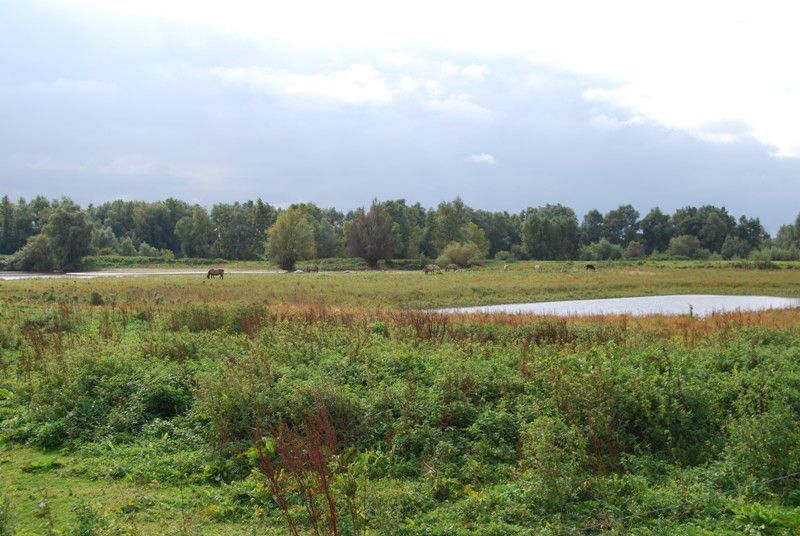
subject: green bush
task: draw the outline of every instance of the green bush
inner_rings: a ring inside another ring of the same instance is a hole
[[[477,261],[479,250],[475,244],[470,242],[465,243],[451,242],[443,249],[441,254],[437,259],[437,263],[443,267],[449,264],[455,264],[461,267],[467,267],[473,264]]]

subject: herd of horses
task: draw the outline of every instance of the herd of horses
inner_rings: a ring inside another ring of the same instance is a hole
[[[220,268],[210,268],[207,273],[207,279],[211,279],[218,276],[220,279],[224,279],[224,269]],[[442,271],[441,267],[435,264],[428,264],[423,267],[423,271],[425,275]],[[308,265],[304,271],[298,270],[297,272],[301,273],[305,272],[314,273],[319,272],[319,267],[316,265]],[[462,268],[458,265],[452,263],[445,266],[444,271],[458,271]],[[592,264],[586,264],[585,269],[589,271],[596,271],[596,267]],[[510,267],[507,263],[503,267],[503,272],[508,272]],[[541,267],[537,264],[534,268],[538,271]]]

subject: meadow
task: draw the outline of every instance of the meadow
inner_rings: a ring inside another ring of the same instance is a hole
[[[790,263],[773,270],[746,263],[652,263],[601,265],[596,273],[568,263],[514,263],[507,273],[499,265],[439,275],[394,271],[307,274],[229,275],[223,281],[194,276],[0,281],[0,534],[797,534],[800,522],[800,310],[719,315],[707,318],[665,317],[546,318],[530,316],[440,315],[422,309],[438,306],[677,293],[763,294],[800,297],[800,272]]]

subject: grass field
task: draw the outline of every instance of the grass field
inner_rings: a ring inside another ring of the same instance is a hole
[[[23,299],[27,302],[39,303],[56,300],[86,301],[95,291],[109,302],[127,305],[197,302],[216,303],[239,303],[341,305],[360,307],[421,308],[457,305],[468,305],[666,294],[752,294],[800,297],[800,264],[786,263],[781,269],[771,270],[736,268],[734,263],[701,264],[661,263],[626,264],[602,266],[595,273],[584,270],[582,264],[562,263],[538,263],[541,270],[534,270],[535,263],[520,262],[512,265],[509,272],[503,272],[500,264],[453,273],[425,275],[420,271],[374,271],[328,272],[317,274],[270,274],[254,275],[229,273],[224,280],[208,280],[201,275],[122,278],[28,280],[0,282],[0,300]],[[253,269],[254,265],[249,263],[239,268]]]
[[[798,534],[800,522],[800,310],[721,315],[705,319],[681,317],[555,319],[526,316],[445,316],[417,310],[437,306],[679,293],[759,294],[800,297],[800,270],[791,264],[767,271],[730,263],[649,263],[605,266],[588,273],[578,263],[514,263],[508,273],[499,265],[439,275],[394,271],[306,274],[231,275],[211,281],[195,276],[0,281],[0,534],[93,534]]]

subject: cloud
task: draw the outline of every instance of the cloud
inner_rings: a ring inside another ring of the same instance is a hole
[[[519,59],[603,80],[597,99],[651,121],[707,139],[703,125],[735,121],[749,126],[749,136],[774,147],[776,156],[800,156],[800,106],[796,106],[800,88],[800,70],[793,69],[800,44],[800,32],[795,31],[799,6],[790,0],[776,0],[767,6],[754,2],[676,0],[655,5],[637,0],[565,0],[561,2],[521,2],[498,0],[489,11],[481,2],[408,0],[391,6],[360,0],[284,2],[278,6],[245,0],[231,0],[223,6],[210,0],[140,0],[132,3],[115,0],[70,0],[94,8],[101,7],[130,15],[173,19],[182,24],[209,26],[224,32],[269,43],[323,50],[436,50],[467,57],[474,55]],[[449,61],[442,68],[446,76],[456,76],[461,70]]]
[[[495,116],[492,111],[473,102],[470,95],[461,93],[463,94],[451,94],[444,98],[431,99],[424,101],[424,105],[430,109],[439,112],[449,113],[462,116],[483,119],[487,119]]]
[[[403,52],[386,52],[380,55],[381,62],[385,64],[393,67],[400,68],[408,66],[411,62],[411,57],[407,54]]]
[[[472,79],[482,81],[485,77],[489,70],[486,65],[481,65],[473,63],[462,69],[461,72],[462,76]]]
[[[594,115],[590,119],[590,124],[600,130],[612,131],[617,130],[627,126],[644,124],[644,118],[636,116],[626,119],[621,119],[615,116],[604,113],[599,113]]]
[[[490,154],[486,153],[481,153],[477,154],[474,154],[469,157],[470,161],[477,164],[496,165],[496,161],[494,157]]]
[[[386,103],[392,101],[392,93],[383,74],[370,65],[355,64],[343,70],[331,73],[305,74],[283,73],[275,73],[258,66],[252,66],[248,68],[235,68],[217,67],[210,70],[211,74],[229,83],[243,86],[255,90],[316,98],[353,104],[368,103]]]

